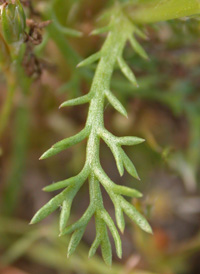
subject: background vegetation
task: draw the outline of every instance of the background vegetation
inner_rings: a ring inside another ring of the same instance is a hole
[[[200,194],[199,190],[200,166],[200,40],[200,23],[198,17],[189,17],[140,26],[147,35],[147,40],[138,39],[148,54],[150,61],[143,60],[133,52],[131,46],[127,44],[124,57],[136,75],[139,85],[139,89],[128,83],[119,70],[115,72],[112,81],[112,88],[116,95],[126,107],[130,119],[122,117],[107,105],[105,109],[105,127],[118,136],[131,135],[146,139],[145,144],[125,149],[140,173],[141,182],[134,181],[127,173],[120,179],[112,156],[105,144],[101,143],[101,161],[105,170],[116,183],[134,187],[144,193],[144,198],[131,201],[146,217],[152,226],[155,235],[147,235],[134,225],[130,220],[122,237],[123,249],[123,258],[119,261],[114,252],[112,268],[107,267],[102,260],[98,251],[94,258],[88,260],[88,250],[95,236],[94,219],[89,223],[82,242],[73,256],[67,259],[68,236],[58,238],[58,212],[52,215],[38,225],[27,226],[36,211],[54,195],[40,191],[49,183],[73,176],[81,170],[85,160],[85,142],[81,143],[56,156],[44,161],[38,161],[39,157],[56,142],[74,134],[84,127],[88,109],[85,105],[57,110],[62,102],[88,92],[95,69],[93,65],[86,68],[77,69],[76,65],[84,58],[96,52],[101,48],[106,34],[89,36],[94,29],[105,25],[107,21],[106,15],[102,20],[97,20],[102,12],[108,10],[113,1],[70,0],[66,1],[22,1],[28,18],[27,27],[28,39],[22,46],[15,62],[15,69],[8,75],[3,67],[0,76],[0,96],[1,112],[8,101],[7,116],[3,130],[0,124],[0,144],[1,148],[0,167],[0,191],[1,199],[0,222],[0,270],[1,274],[42,273],[79,273],[168,274],[200,274]],[[86,183],[74,201],[71,222],[81,217],[88,204],[88,188]],[[114,217],[114,209],[106,193],[103,192],[106,210]],[[79,36],[79,33],[66,33],[64,26],[81,31],[83,37],[73,37],[68,34]]]

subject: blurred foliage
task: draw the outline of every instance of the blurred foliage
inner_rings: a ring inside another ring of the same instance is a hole
[[[107,172],[116,182],[127,186],[131,184],[145,193],[144,198],[139,201],[131,201],[149,219],[154,231],[154,236],[146,235],[129,222],[122,238],[124,252],[122,262],[114,255],[113,268],[107,268],[101,260],[98,254],[92,259],[87,258],[88,248],[95,236],[93,219],[89,224],[82,242],[75,255],[67,260],[66,253],[69,237],[57,238],[56,214],[40,225],[31,228],[27,225],[34,213],[53,196],[48,193],[41,193],[40,189],[52,182],[71,176],[80,170],[84,162],[85,154],[83,143],[47,161],[38,162],[40,155],[56,141],[76,133],[83,127],[87,115],[85,106],[69,108],[58,111],[57,108],[63,101],[85,93],[89,90],[94,71],[94,67],[76,69],[76,65],[84,58],[99,50],[105,38],[104,35],[88,36],[94,28],[104,26],[108,18],[100,16],[105,9],[109,9],[114,1],[73,0],[69,1],[24,1],[23,5],[28,18],[27,26],[28,42],[22,46],[12,69],[12,76],[7,74],[3,67],[0,77],[1,92],[0,96],[1,112],[6,101],[8,102],[6,109],[7,117],[2,134],[0,128],[0,145],[1,149],[0,168],[1,213],[0,220],[0,270],[1,274],[12,273],[73,273],[192,274],[200,273],[199,255],[200,251],[200,197],[199,193],[200,167],[200,53],[200,24],[198,16],[140,26],[149,38],[145,41],[139,40],[151,59],[147,62],[138,57],[128,44],[124,53],[127,61],[137,77],[140,88],[136,89],[124,79],[120,72],[116,71],[112,80],[112,89],[128,109],[129,119],[122,118],[110,108],[106,107],[105,116],[105,126],[117,135],[136,135],[146,139],[145,146],[130,148],[126,151],[134,161],[141,176],[142,185],[132,181],[126,173],[121,179],[117,177],[114,161],[107,147],[102,143],[102,164]],[[74,203],[72,221],[79,218],[87,207],[88,195],[85,185]],[[68,30],[75,29],[83,33],[82,38],[70,38],[63,30],[54,24],[55,16],[61,26]],[[104,192],[105,205],[112,217],[115,210]],[[52,20],[51,24],[40,24],[46,20]],[[7,99],[9,86],[11,97]]]

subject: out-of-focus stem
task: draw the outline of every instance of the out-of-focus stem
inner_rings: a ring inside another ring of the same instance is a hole
[[[9,173],[6,179],[5,186],[3,194],[2,211],[4,216],[11,216],[14,212],[16,208],[18,203],[20,190],[22,186],[23,182],[23,176],[26,164],[26,158],[28,146],[29,138],[29,125],[30,111],[29,107],[28,102],[32,80],[28,78],[25,74],[24,70],[21,65],[22,57],[23,59],[24,49],[22,48],[19,54],[15,64],[15,77],[18,81],[16,83],[19,87],[21,91],[21,100],[19,106],[17,106],[16,113],[14,120],[13,135],[16,137],[13,139],[12,150],[10,161]]]
[[[0,140],[6,127],[8,122],[12,107],[13,98],[16,86],[15,82],[14,77],[10,72],[6,71],[5,73],[7,82],[7,93],[6,98],[0,113]]]
[[[15,138],[14,139],[13,148],[12,152],[11,159],[10,171],[6,182],[6,186],[4,190],[3,201],[2,209],[4,216],[11,216],[16,208],[19,197],[20,190],[22,186],[23,180],[24,168],[25,170],[26,156],[28,143],[29,127],[29,111],[28,106],[24,105],[19,107],[16,114],[14,133]]]
[[[144,23],[150,23],[169,20],[198,14],[200,13],[200,0],[143,0],[139,1],[129,1],[129,3],[125,6],[125,10],[126,12],[134,22],[143,24]]]

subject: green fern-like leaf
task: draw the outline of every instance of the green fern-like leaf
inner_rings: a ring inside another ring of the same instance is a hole
[[[108,28],[92,32],[96,34],[106,30],[109,31],[106,41],[99,52],[94,54],[83,61],[78,66],[90,65],[94,62],[98,61],[96,72],[91,87],[90,92],[86,95],[63,103],[61,107],[77,105],[85,103],[89,103],[89,110],[85,128],[75,135],[59,142],[42,155],[41,159],[45,159],[86,139],[87,139],[86,158],[85,164],[81,172],[77,175],[73,177],[53,184],[44,188],[45,191],[53,191],[63,189],[61,193],[57,195],[53,198],[36,213],[31,222],[32,224],[39,222],[58,208],[61,207],[60,222],[60,235],[72,234],[68,249],[68,257],[72,254],[80,242],[89,221],[94,215],[96,226],[96,236],[89,252],[89,257],[93,256],[100,245],[101,247],[102,256],[106,264],[111,265],[112,259],[112,251],[107,229],[109,229],[113,237],[118,257],[122,258],[122,251],[120,235],[117,228],[123,233],[125,226],[124,213],[142,229],[148,233],[152,233],[151,227],[143,216],[138,212],[134,206],[123,198],[124,196],[140,198],[143,195],[138,191],[128,187],[115,184],[105,172],[101,166],[99,157],[100,143],[101,138],[107,144],[114,156],[119,173],[122,177],[125,168],[134,178],[139,179],[137,172],[134,165],[124,151],[122,146],[127,146],[136,145],[145,141],[141,138],[128,136],[122,137],[115,136],[104,128],[104,112],[105,98],[120,113],[126,117],[128,116],[124,107],[110,90],[110,83],[115,66],[118,64],[121,70],[128,79],[135,85],[137,85],[136,77],[123,59],[123,50],[128,39],[137,53],[146,58],[146,54],[142,48],[134,38],[130,38],[136,31],[140,36],[144,36],[126,17],[117,6],[113,12],[111,21]],[[89,184],[90,200],[88,207],[82,217],[74,223],[67,226],[73,200],[79,190],[87,179]],[[114,205],[117,227],[104,207],[100,185],[102,185],[108,194]]]

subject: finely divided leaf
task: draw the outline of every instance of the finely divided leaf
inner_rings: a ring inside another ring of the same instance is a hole
[[[116,60],[118,60],[118,63],[120,68],[122,72],[131,83],[137,87],[138,87],[138,84],[135,76],[131,69],[129,67],[123,59],[124,58],[120,57]]]
[[[142,193],[134,189],[124,186],[119,185],[115,185],[113,188],[114,193],[130,197],[140,198],[144,195]]]
[[[56,16],[54,12],[52,12],[51,17],[52,15],[52,20],[54,25],[58,31],[66,35],[77,37],[81,37],[83,34],[79,31],[69,28],[66,27],[61,25]]]
[[[109,25],[107,26],[93,30],[90,34],[91,35],[97,35],[108,32],[111,30],[111,25]]]
[[[90,128],[86,127],[84,129],[77,134],[71,137],[65,139],[57,143],[51,148],[44,153],[40,158],[41,160],[46,159],[57,154],[62,151],[72,146],[77,144],[86,138],[89,134],[89,129]]]
[[[95,209],[94,208],[92,205],[91,203],[83,215],[78,221],[71,225],[65,228],[60,234],[60,236],[62,236],[66,234],[69,234],[78,229],[82,227],[87,225],[87,224],[91,218],[93,214]]]
[[[102,256],[103,258],[105,263],[109,266],[113,265],[112,264],[112,250],[110,242],[107,231],[106,227],[104,230],[104,236],[103,234],[103,230],[102,232],[103,238],[102,236],[101,249]]]
[[[141,57],[145,59],[149,59],[147,54],[143,48],[142,47],[133,36],[130,36],[129,39],[131,45],[137,54],[141,56]]]
[[[77,134],[71,137],[65,139],[61,141],[60,141],[53,145],[53,148],[57,149],[58,148],[66,149],[72,146],[77,144],[83,140],[88,136],[90,131],[89,127],[86,127]]]
[[[71,106],[74,106],[83,104],[87,103],[91,100],[92,96],[92,93],[91,92],[85,95],[71,100],[65,101],[65,102],[61,104],[59,108]]]
[[[96,252],[96,251],[99,246],[101,242],[101,238],[100,235],[97,235],[89,251],[89,255],[88,256],[89,258],[93,257]]]
[[[72,199],[68,199],[64,200],[63,204],[62,202],[62,207],[60,215],[59,229],[61,233],[62,232],[66,226],[70,215],[71,207],[73,199],[72,197]]]
[[[77,67],[81,67],[90,65],[97,61],[101,58],[101,53],[100,51],[90,56],[78,64]]]
[[[67,179],[50,185],[43,188],[44,191],[49,192],[55,191],[61,189],[61,188],[65,188],[71,185],[78,184],[82,184],[86,179],[88,175],[88,173],[87,168],[85,168],[77,175],[73,177]]]
[[[120,176],[123,176],[124,172],[124,167],[122,159],[120,152],[120,150],[118,146],[114,141],[112,138],[107,138],[104,134],[100,134],[100,135],[105,142],[111,150],[115,159],[116,163]]]
[[[124,232],[125,226],[125,222],[123,214],[123,211],[121,207],[118,203],[118,200],[116,204],[115,202],[115,214],[117,225],[121,232],[122,233]]]
[[[119,145],[123,145],[130,146],[139,144],[145,142],[145,140],[141,138],[137,137],[129,136],[125,137],[119,137],[118,139],[118,143]]]
[[[108,90],[106,90],[105,93],[106,96],[111,105],[120,113],[127,118],[128,115],[126,110],[119,100]]]
[[[39,222],[45,218],[53,212],[62,204],[65,199],[68,192],[68,189],[65,189],[64,191],[57,195],[53,198],[46,204],[35,214],[30,223],[30,224],[34,224]]]
[[[128,173],[135,178],[139,180],[141,179],[139,177],[136,169],[132,162],[123,150],[121,148],[121,153],[124,165]]]
[[[146,34],[138,28],[139,27],[134,26],[134,30],[135,34],[136,34],[141,38],[145,40],[149,39],[148,38]]]
[[[43,160],[55,155],[61,152],[62,150],[63,152],[63,148],[61,147],[57,148],[51,148],[44,153],[40,158],[40,160]]]
[[[73,254],[82,238],[86,227],[84,227],[86,226],[82,227],[76,230],[73,234],[70,240],[68,248],[68,255],[67,253],[68,258]]]
[[[119,197],[121,206],[122,207],[124,211],[130,219],[134,221],[140,228],[148,233],[151,233],[152,235],[152,231],[151,227],[147,221],[136,209],[133,205],[128,202],[122,197]]]
[[[107,210],[103,210],[101,213],[101,216],[103,220],[104,220],[110,231],[112,235],[114,240],[117,253],[117,255],[120,259],[122,256],[122,250],[121,239],[116,227],[111,217],[110,216],[106,211]]]

